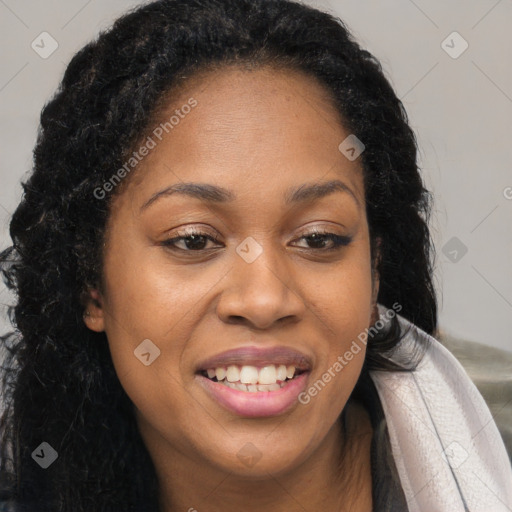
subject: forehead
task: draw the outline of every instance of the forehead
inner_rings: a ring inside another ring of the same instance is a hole
[[[155,146],[141,162],[133,176],[132,199],[140,202],[144,201],[159,188],[182,182],[212,183],[234,191],[238,199],[259,197],[263,202],[280,194],[285,202],[285,191],[298,184],[340,178],[354,190],[359,199],[364,202],[364,194],[360,161],[349,161],[337,148],[350,133],[345,127],[327,89],[314,78],[297,71],[266,67],[249,70],[231,66],[191,76],[170,94],[145,134],[154,140]],[[193,108],[183,107],[193,104]]]

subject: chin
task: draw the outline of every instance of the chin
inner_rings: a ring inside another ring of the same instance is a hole
[[[261,436],[253,435],[247,436],[233,436],[226,445],[222,453],[217,453],[211,462],[220,470],[238,477],[252,479],[268,479],[269,475],[276,476],[288,473],[305,461],[309,455],[309,448],[313,442],[304,443],[304,435],[298,435],[296,441],[288,436],[280,435],[280,441],[273,440],[269,434],[270,430],[265,429]],[[240,440],[244,437],[248,440]],[[209,457],[211,458],[211,451]]]

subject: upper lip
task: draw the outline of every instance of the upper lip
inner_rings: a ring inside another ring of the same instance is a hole
[[[311,359],[304,354],[294,349],[283,346],[277,346],[269,348],[265,348],[252,346],[247,346],[226,351],[206,359],[199,363],[197,372],[213,368],[235,365],[243,366],[246,365],[258,366],[277,365],[283,364],[288,366],[292,365],[301,370],[310,370],[312,366]]]

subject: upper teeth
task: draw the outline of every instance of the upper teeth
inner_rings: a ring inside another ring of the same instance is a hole
[[[247,365],[242,366],[232,365],[225,367],[210,368],[206,371],[209,378],[216,377],[219,382],[225,379],[229,382],[240,382],[244,384],[273,384],[279,381],[283,381],[287,378],[292,379],[296,369],[294,365],[287,366],[282,364],[277,366],[275,365],[270,365],[259,368],[255,366]]]

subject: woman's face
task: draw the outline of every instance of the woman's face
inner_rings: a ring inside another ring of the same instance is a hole
[[[210,467],[242,475],[276,474],[293,468],[317,452],[337,433],[336,422],[358,378],[365,355],[364,347],[349,360],[344,356],[370,322],[379,283],[372,282],[369,235],[365,210],[364,189],[360,159],[349,160],[337,148],[348,135],[322,87],[312,79],[294,72],[263,68],[251,71],[229,68],[190,80],[160,117],[163,124],[175,115],[165,131],[158,121],[149,134],[155,145],[140,160],[121,193],[114,200],[107,228],[103,294],[93,292],[99,303],[91,301],[87,325],[93,330],[106,332],[117,375],[136,408],[137,421],[146,444],[156,453],[182,457],[198,467]],[[250,382],[246,392],[228,386],[224,376],[229,380]],[[340,238],[312,235],[314,231],[333,234]],[[222,379],[220,383],[208,378],[208,370]],[[335,179],[338,186],[322,187]],[[317,382],[316,392],[307,392]]]

